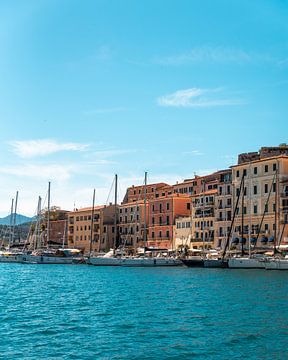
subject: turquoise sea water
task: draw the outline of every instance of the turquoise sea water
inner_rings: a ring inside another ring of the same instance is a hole
[[[0,359],[187,359],[288,359],[288,272],[272,272],[256,270],[193,269],[183,268],[105,268],[84,266],[0,264]]]

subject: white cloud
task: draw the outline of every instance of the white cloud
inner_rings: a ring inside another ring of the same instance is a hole
[[[276,62],[276,59],[268,54],[252,52],[247,51],[237,48],[232,48],[220,46],[209,46],[205,46],[195,47],[190,50],[185,52],[181,54],[164,57],[157,57],[154,62],[161,65],[174,65],[174,66],[187,64],[200,63],[220,63],[224,64],[231,63],[240,64],[247,63],[270,62]]]
[[[186,155],[199,156],[203,156],[204,154],[204,153],[198,150],[192,150],[190,151],[186,151],[181,154]]]
[[[44,156],[63,151],[81,151],[85,150],[88,146],[87,144],[71,143],[59,143],[54,140],[46,139],[42,139],[38,140],[16,141],[10,141],[9,143],[12,147],[14,153],[18,156],[22,158],[31,158],[40,156]]]
[[[13,175],[18,177],[33,178],[44,180],[54,180],[60,182],[68,180],[73,172],[77,172],[74,166],[67,166],[55,164],[43,164],[39,165],[33,164],[23,164],[25,165],[9,166],[5,166],[0,168],[0,173],[8,175]]]
[[[222,90],[218,88],[216,89],[208,89],[191,88],[183,90],[179,90],[174,93],[159,97],[157,100],[158,105],[162,106],[171,107],[181,107],[185,108],[188,107],[193,108],[220,106],[224,106],[239,105],[245,103],[241,100],[237,99],[228,99],[219,97],[214,98],[210,96],[214,93],[221,93]]]

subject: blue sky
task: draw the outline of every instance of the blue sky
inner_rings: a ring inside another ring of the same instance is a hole
[[[142,184],[144,171],[149,171],[149,181],[165,181],[172,183],[197,174],[203,174],[233,165],[238,153],[257,150],[262,146],[287,142],[288,76],[288,0],[234,0],[147,0],[143,1],[127,0],[26,0],[0,0],[0,116],[1,122],[0,141],[0,216],[9,213],[11,199],[19,189],[19,212],[32,215],[36,209],[38,195],[45,197],[48,181],[52,181],[52,204],[69,209],[90,205],[93,188],[96,188],[97,203],[106,203],[114,173],[118,173],[122,198],[126,187],[132,184]]]

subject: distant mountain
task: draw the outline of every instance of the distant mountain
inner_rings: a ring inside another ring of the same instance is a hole
[[[34,220],[34,218],[32,218],[19,214],[17,214],[16,217],[16,225],[19,225],[25,223],[30,222]],[[3,218],[0,218],[0,225],[10,225],[10,221],[11,215],[9,215]]]

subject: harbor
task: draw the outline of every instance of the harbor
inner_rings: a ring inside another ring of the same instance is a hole
[[[184,267],[170,268],[126,268],[82,266],[1,264],[0,306],[1,310],[1,342],[0,349],[2,358],[20,359],[27,358],[32,360],[41,358],[86,359],[92,358],[103,359],[145,359],[150,360],[159,358],[172,359],[238,359],[242,357],[252,359],[285,359],[288,355],[286,344],[288,323],[287,300],[288,284],[286,272],[265,272],[261,270],[189,269]]]
[[[113,197],[106,205],[97,205],[95,201],[95,188],[92,197],[91,206],[70,211],[51,205],[51,182],[48,183],[47,197],[47,206],[43,208],[42,197],[38,197],[37,212],[25,239],[16,236],[16,224],[18,200],[18,190],[11,204],[10,223],[1,239],[0,262],[46,264],[85,264],[97,266],[136,267],[175,267],[184,265],[188,267],[244,269],[288,270],[288,144],[281,144],[277,147],[263,147],[257,152],[243,153],[238,155],[238,164],[202,177],[198,176],[173,185],[162,183],[148,183],[148,172],[144,173],[143,185],[133,185],[127,188],[124,198],[119,201],[118,188],[118,174],[114,177],[110,191]]]

